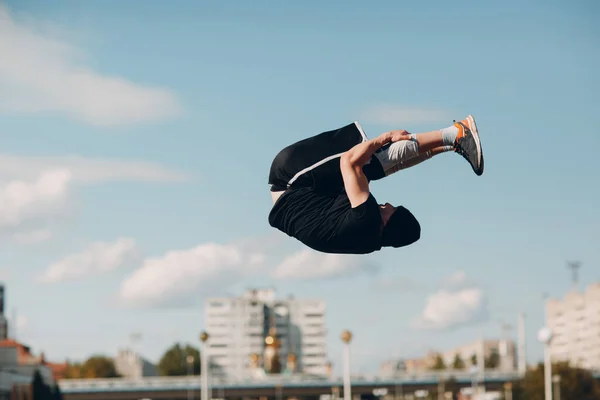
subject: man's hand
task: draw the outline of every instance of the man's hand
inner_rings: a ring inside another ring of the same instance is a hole
[[[389,137],[391,142],[397,142],[403,140],[411,140],[411,134],[405,130],[395,130],[389,132]]]

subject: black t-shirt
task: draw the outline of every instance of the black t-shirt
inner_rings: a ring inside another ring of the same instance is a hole
[[[332,194],[319,192],[307,187],[295,188],[284,193],[276,202],[269,215],[269,222],[271,226],[298,240],[314,250],[327,253],[367,254],[381,249],[381,231],[382,219],[379,206],[375,198],[370,194],[368,199],[362,204],[353,209],[345,192]]]

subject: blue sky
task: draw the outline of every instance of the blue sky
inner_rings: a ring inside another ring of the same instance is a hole
[[[329,357],[338,365],[341,359],[339,332],[347,327],[356,333],[353,369],[371,373],[389,356],[418,357],[431,348],[444,350],[484,336],[499,337],[499,319],[516,325],[518,310],[528,313],[529,362],[541,358],[534,334],[543,323],[543,294],[562,296],[571,285],[566,260],[581,259],[580,287],[599,280],[600,190],[598,111],[600,28],[593,22],[600,9],[593,1],[566,2],[546,1],[489,3],[460,1],[421,4],[383,1],[367,5],[363,2],[177,2],[178,8],[161,2],[17,1],[0,4],[0,55],[0,97],[0,270],[7,289],[7,311],[17,310],[18,337],[53,359],[82,358],[96,352],[111,354],[128,345],[131,332],[144,334],[136,348],[154,360],[174,341],[194,341],[203,326],[202,302],[205,296],[239,294],[247,287],[275,286],[279,294],[327,300]],[[361,257],[325,257],[305,250],[300,244],[269,227],[267,217],[271,203],[266,179],[273,155],[293,141],[358,120],[370,137],[398,127],[415,133],[445,127],[469,114],[475,115],[482,137],[487,171],[478,178],[458,155],[446,154],[372,185],[376,199],[406,206],[421,220],[423,238],[412,246]]]

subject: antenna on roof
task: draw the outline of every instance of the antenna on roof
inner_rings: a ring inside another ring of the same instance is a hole
[[[571,269],[572,275],[573,290],[577,291],[578,289],[578,271],[581,266],[581,262],[577,261],[571,261],[567,262],[567,268]]]

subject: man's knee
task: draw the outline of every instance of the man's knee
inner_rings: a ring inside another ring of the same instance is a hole
[[[385,150],[375,153],[375,155],[381,164],[382,168],[387,174],[391,171],[396,172],[401,166],[401,165],[418,156],[419,156],[419,147],[417,142],[404,140],[404,141],[395,142],[385,148]]]

